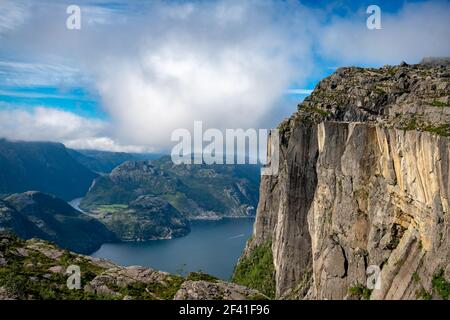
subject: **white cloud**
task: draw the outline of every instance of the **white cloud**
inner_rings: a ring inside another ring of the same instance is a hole
[[[125,41],[125,46],[129,45],[130,51],[113,50],[105,54],[106,58],[94,67],[99,92],[106,110],[111,116],[120,139],[129,143],[164,147],[169,145],[171,132],[179,127],[191,129],[195,120],[202,120],[207,127],[221,128],[260,127],[263,119],[268,116],[294,77],[301,82],[310,73],[310,66],[295,70],[294,62],[312,66],[310,51],[311,40],[306,29],[298,28],[294,25],[275,24],[275,19],[290,15],[283,7],[261,2],[220,1],[215,3],[164,4],[146,12],[144,20],[135,20],[136,25],[128,27],[136,31],[132,38]],[[309,19],[306,10],[296,12],[296,17],[305,24],[314,22]],[[121,39],[121,29],[114,33]],[[299,42],[292,42],[296,37]]]
[[[28,8],[27,4],[19,0],[15,1],[11,1],[3,0],[0,3],[0,40],[1,38],[1,34],[12,30],[18,27],[23,24],[23,22],[27,19],[28,15]]]
[[[77,139],[69,140],[65,140],[64,143],[67,147],[75,149],[86,149],[106,151],[121,152],[141,153],[146,152],[154,152],[155,150],[151,148],[141,146],[125,145],[120,144],[108,137],[93,137],[95,138]]]
[[[314,91],[310,89],[289,89],[285,91],[287,92],[285,93],[289,94],[306,95],[308,95],[312,93]]]
[[[66,94],[60,93],[44,93],[28,92],[24,92],[13,90],[6,90],[0,89],[0,96],[2,95],[10,97],[26,98],[33,99],[48,99],[46,98],[55,99],[77,99],[78,101],[82,100],[89,101],[89,99],[73,95]]]
[[[422,3],[405,3],[401,10],[394,14],[384,12],[381,4],[381,20],[382,30],[370,30],[366,28],[365,20],[368,16],[364,12],[358,15],[342,18],[336,18],[326,27],[318,38],[324,56],[331,57],[342,64],[366,64],[370,63],[383,64],[397,64],[404,60],[410,63],[418,63],[423,57],[432,56],[450,56],[450,42],[448,38],[450,27],[450,20],[448,16],[450,9],[450,3],[442,1],[431,1]]]
[[[21,62],[5,60],[0,60],[0,84],[11,86],[15,85],[22,86],[43,86],[50,85],[63,87],[68,86],[78,86],[89,81],[87,74],[82,74],[79,69],[60,63],[46,64],[48,63]]]
[[[56,109],[41,107],[35,107],[30,109],[6,109],[0,110],[0,136],[17,140],[42,140],[63,141],[74,137],[87,138],[98,135],[101,132],[106,130],[107,125],[104,121],[96,119],[87,119],[66,111]]]
[[[0,111],[0,137],[4,137],[13,140],[40,141],[57,141],[62,142],[68,147],[84,149],[110,150],[114,151],[137,152],[151,151],[151,149],[145,148],[138,146],[122,145],[108,137],[110,128],[108,124],[104,121],[96,119],[89,119],[81,117],[70,112],[50,108],[40,107],[36,107],[29,109],[11,109],[3,104],[0,107],[5,108]]]
[[[179,2],[160,1],[121,3],[113,7],[95,5],[95,1],[79,0],[82,11],[82,30],[70,31],[65,28],[65,3],[41,2],[32,9],[33,14],[28,20],[7,18],[21,23],[3,25],[16,25],[1,35],[3,42],[0,48],[0,57],[14,57],[16,52],[29,53],[30,60],[41,62],[16,64],[10,61],[0,62],[0,79],[14,83],[57,85],[68,83],[86,83],[98,89],[104,111],[111,119],[106,128],[83,136],[83,130],[72,130],[71,134],[61,135],[68,128],[55,130],[53,140],[62,139],[76,145],[122,148],[126,146],[149,148],[165,148],[171,145],[169,141],[171,131],[182,126],[191,130],[194,120],[203,120],[206,127],[226,128],[274,126],[285,116],[296,109],[295,104],[288,108],[280,100],[286,94],[310,94],[306,89],[286,89],[290,87],[300,88],[309,85],[306,81],[317,67],[316,63],[333,63],[330,65],[399,63],[402,59],[414,63],[424,56],[450,55],[450,45],[447,39],[450,25],[447,15],[449,4],[442,2],[407,4],[396,14],[382,13],[382,30],[367,30],[365,8],[356,15],[343,17],[335,15],[333,10],[308,8],[295,1],[237,1],[232,0]],[[35,137],[32,130],[38,128],[31,126],[29,130],[25,129],[21,135]],[[92,129],[92,123],[85,119],[77,123]]]

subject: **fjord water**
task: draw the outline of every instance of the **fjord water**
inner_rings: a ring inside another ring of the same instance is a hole
[[[254,218],[240,218],[238,219],[225,219],[214,221],[192,221],[191,226],[191,232],[185,237],[167,240],[158,240],[141,242],[104,243],[101,248],[91,255],[95,257],[109,259],[115,263],[125,266],[138,265],[177,274],[184,274],[195,271],[201,271],[225,280],[229,280],[239,257],[244,249],[246,242],[251,235]]]

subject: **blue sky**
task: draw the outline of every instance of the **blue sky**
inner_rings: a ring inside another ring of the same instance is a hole
[[[340,66],[351,65],[377,67],[401,62],[418,63],[423,56],[450,56],[450,45],[448,39],[450,5],[449,1],[277,1],[104,1],[100,0],[48,1],[5,0],[0,3],[0,135],[11,139],[60,141],[71,147],[132,151],[161,151],[170,147],[170,133],[181,126],[190,129],[194,120],[203,120],[206,127],[223,128],[272,128],[296,110],[296,106],[320,80]],[[381,9],[382,30],[368,30],[366,26],[366,7],[376,3]],[[65,10],[70,3],[81,7],[81,30],[68,30],[65,25],[68,15]]]

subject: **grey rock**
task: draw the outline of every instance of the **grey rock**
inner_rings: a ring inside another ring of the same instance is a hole
[[[441,67],[429,62],[418,65],[387,66],[380,69],[340,68],[332,75],[319,83],[314,91],[300,106],[296,113],[279,125],[280,135],[280,168],[278,175],[263,177],[253,236],[242,255],[247,256],[259,245],[270,239],[272,243],[273,263],[275,268],[276,294],[277,298],[320,299],[350,299],[349,289],[357,285],[368,286],[367,266],[380,267],[381,288],[371,291],[371,299],[416,299],[419,290],[432,291],[431,277],[439,270],[447,268],[450,257],[450,107],[443,105],[435,106],[435,100],[447,96],[449,64]],[[439,132],[432,128],[443,128]]]
[[[193,281],[189,280],[184,282],[176,294],[173,300],[236,300],[259,299],[268,299],[263,295],[255,290],[250,289],[246,287],[231,283],[220,281],[215,282],[199,281]]]

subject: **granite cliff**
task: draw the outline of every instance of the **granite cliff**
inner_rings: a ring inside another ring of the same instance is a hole
[[[234,281],[258,289],[273,297],[291,299],[448,299],[450,288],[450,229],[449,224],[450,196],[450,68],[449,59],[425,59],[422,63],[415,65],[386,66],[380,69],[348,67],[341,68],[318,84],[313,93],[298,106],[298,111],[279,125],[280,135],[280,169],[277,175],[263,177],[260,187],[260,197],[253,234],[235,270]]]

